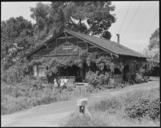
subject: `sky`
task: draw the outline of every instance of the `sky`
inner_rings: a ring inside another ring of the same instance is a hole
[[[115,14],[116,18],[116,22],[112,24],[112,25],[109,30],[111,32],[112,36],[111,40],[116,41],[117,41],[117,37],[116,34],[120,34],[120,43],[130,48],[139,52],[143,53],[144,49],[147,48],[147,47],[149,43],[149,39],[152,33],[158,28],[159,28],[159,1],[113,1],[112,4],[115,5],[115,11],[114,11],[110,13]],[[31,7],[35,7],[38,2],[1,2],[1,20],[6,20],[10,18],[11,17],[15,17],[22,16],[33,23],[35,23],[35,22],[30,16],[31,14],[30,9]],[[45,4],[49,4],[51,2],[42,2]]]

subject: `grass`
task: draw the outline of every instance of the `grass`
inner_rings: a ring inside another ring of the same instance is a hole
[[[74,98],[83,96],[87,96],[92,92],[95,90],[92,87],[82,88],[66,87],[68,88],[51,88],[52,85],[48,85],[44,87],[41,86],[43,85],[41,82],[37,83],[37,88],[34,87],[35,83],[34,81],[28,81],[12,85],[11,84],[7,84],[1,81],[1,113],[2,115],[7,114],[9,114],[26,109],[31,108],[31,107],[43,104],[47,104],[59,101],[68,100]]]
[[[106,126],[106,123],[105,123],[99,119],[93,118],[92,119],[85,115],[80,115],[77,113],[73,113],[75,114],[72,114],[70,118],[66,124],[64,125],[68,127],[75,126],[79,126],[77,127],[82,126],[80,127],[87,126],[85,127],[89,126],[91,127],[94,126]]]
[[[127,93],[123,95],[114,97],[107,99],[102,99],[101,101],[97,101],[93,104],[89,104],[88,108],[92,116],[90,119],[87,115],[80,115],[77,113],[73,113],[70,117],[66,124],[63,125],[66,126],[94,126],[160,126],[159,119],[160,121],[160,105],[159,100],[160,102],[159,93],[159,88],[155,89],[152,89],[147,91],[145,90],[137,90],[133,92]],[[129,109],[130,111],[127,110]],[[139,116],[142,115],[144,116]]]
[[[12,85],[11,84],[9,85],[5,83],[1,82],[1,113],[2,115],[6,114],[10,114],[16,112],[26,109],[31,108],[31,107],[43,104],[47,104],[59,101],[66,100],[82,96],[87,96],[91,93],[94,92],[98,92],[99,90],[94,88],[90,86],[85,89],[86,88],[80,88],[68,87],[63,89],[61,88],[51,88],[50,84],[45,87],[42,87],[42,83],[40,81],[36,84],[38,85],[37,89],[34,87],[35,83],[34,81],[28,81],[24,82]],[[130,119],[125,112],[125,106],[129,105],[135,101],[140,97],[144,98],[145,99],[149,99],[152,101],[157,98],[159,97],[159,90],[154,89],[149,91],[151,92],[151,93],[144,91],[137,91],[133,93],[128,93],[121,97],[114,97],[110,99],[105,99],[90,106],[89,107],[90,112],[91,110],[92,115],[92,119],[88,118],[87,116],[83,117],[78,115],[79,114],[73,114],[67,124],[67,126],[100,126],[121,126],[125,124],[130,125],[134,125],[138,123],[138,125],[143,125],[136,119]],[[158,121],[154,121],[147,119],[142,119],[142,123],[148,124],[149,123],[145,123],[146,121],[151,122],[149,125],[153,126],[158,125]],[[128,120],[128,124],[124,122]]]

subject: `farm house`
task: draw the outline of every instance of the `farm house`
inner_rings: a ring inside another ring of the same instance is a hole
[[[113,77],[115,82],[119,82],[126,81],[128,78],[124,76],[129,76],[129,78],[133,74],[140,71],[140,67],[146,62],[146,57],[139,53],[135,51],[124,46],[118,42],[107,40],[93,36],[87,35],[69,30],[64,30],[63,32],[55,37],[51,36],[38,47],[31,52],[26,56],[29,61],[34,60],[38,60],[42,58],[46,58],[46,60],[41,63],[35,63],[34,62],[32,75],[35,77],[45,77],[45,73],[49,66],[46,63],[52,59],[59,60],[59,77],[72,78],[77,82],[84,82],[88,71],[96,72],[104,74],[110,72],[111,76]]]

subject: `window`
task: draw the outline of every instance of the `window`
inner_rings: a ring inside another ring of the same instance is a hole
[[[37,65],[34,65],[33,68],[35,78],[36,77],[37,77],[38,74]]]
[[[45,71],[46,73],[46,68],[45,67],[39,66],[38,69],[38,76],[41,77],[45,77],[46,76]]]
[[[115,68],[114,70],[114,74],[121,74],[121,72],[119,68]]]

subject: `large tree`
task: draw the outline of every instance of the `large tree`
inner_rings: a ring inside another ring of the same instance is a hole
[[[40,3],[39,2],[35,8],[31,8],[30,10],[32,14],[31,13],[31,18],[33,18],[36,22],[36,24],[34,26],[34,34],[35,40],[38,40],[40,37],[40,40],[43,35],[44,37],[46,33],[48,33],[49,26],[50,22],[49,24],[50,20],[49,19],[50,6],[45,4]]]
[[[160,42],[159,33],[159,29],[160,28],[156,29],[154,33],[153,32],[150,38],[150,42],[148,47],[150,51],[154,53],[153,58],[155,59],[159,59],[160,57],[160,52],[159,54],[160,46]]]
[[[7,67],[11,66],[14,62],[17,59],[21,57],[25,54],[26,50],[30,48],[33,44],[33,39],[32,41],[33,33],[33,27],[31,23],[20,16],[21,17],[14,18],[10,18],[10,19],[6,21],[2,21],[1,24],[1,61],[5,62],[8,66]]]
[[[37,6],[36,7],[31,9],[32,13],[32,17],[36,20],[36,25],[41,27],[38,27],[39,30],[45,32],[46,36],[49,32],[56,34],[60,32],[65,28],[72,29],[72,30],[81,32],[87,34],[95,35],[99,35],[104,38],[109,39],[111,38],[111,33],[107,30],[110,28],[111,24],[115,22],[115,17],[111,13],[115,8],[111,3],[110,1],[100,1],[94,2],[90,1],[82,2],[84,1],[78,2],[64,2],[54,1],[56,2],[52,2],[50,6],[49,5],[45,5],[41,3],[37,4]],[[87,21],[88,27],[87,27],[84,22]]]
[[[30,21],[25,20],[22,16],[15,18],[10,18],[9,20],[1,22],[1,60],[4,61],[5,59],[6,64],[11,65],[15,62],[16,62],[16,58],[20,57],[24,54],[31,48],[38,44],[47,36],[51,34],[55,35],[64,30],[65,28],[80,32],[82,33],[94,35],[99,35],[104,38],[109,39],[111,38],[111,34],[108,30],[111,25],[111,24],[115,22],[115,17],[110,13],[114,10],[114,6],[112,6],[111,2],[107,1],[99,2],[100,1],[95,2],[89,1],[83,2],[72,2],[74,1],[69,2],[63,2],[56,1],[51,3],[50,5],[40,3],[39,2],[35,8],[31,8],[31,16],[36,22],[33,26]],[[88,26],[84,23],[85,21],[88,25]]]

